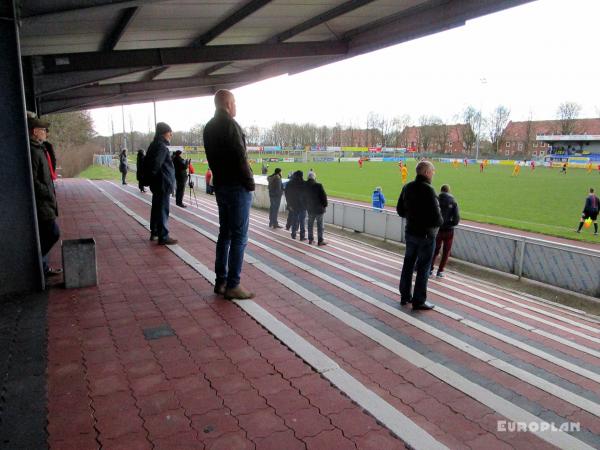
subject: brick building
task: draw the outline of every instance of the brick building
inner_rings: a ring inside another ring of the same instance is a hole
[[[406,147],[411,151],[441,153],[448,154],[464,154],[474,151],[474,139],[469,139],[470,127],[468,124],[443,125],[408,126],[403,130],[401,139]]]
[[[565,124],[558,120],[536,121],[509,122],[504,131],[499,146],[498,154],[504,156],[510,157],[514,156],[521,157],[543,157],[549,152],[549,143],[536,141],[536,136],[545,135],[561,135],[566,134],[589,135],[600,135],[600,119],[577,119],[572,121],[568,125],[570,132],[564,134]]]

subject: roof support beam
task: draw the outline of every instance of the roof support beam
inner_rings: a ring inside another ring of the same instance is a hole
[[[251,0],[232,14],[221,21],[212,28],[196,38],[188,45],[191,47],[200,47],[205,45],[230,28],[263,7],[272,0]]]
[[[138,7],[130,7],[123,10],[121,15],[111,32],[107,35],[103,44],[101,50],[106,51],[111,51],[115,49],[118,43],[125,32],[137,14],[140,8]]]
[[[21,21],[23,26],[28,27],[36,24],[42,21],[55,20],[67,17],[71,18],[76,17],[85,17],[86,14],[92,11],[114,11],[134,7],[141,7],[153,3],[165,2],[167,0],[93,0],[88,2],[86,6],[58,8],[53,8],[54,2],[47,1],[45,2],[37,2],[36,10],[28,14],[27,10],[23,9],[21,13]]]
[[[142,67],[133,69],[129,68],[82,71],[75,73],[53,74],[41,74],[35,75],[36,81],[36,95],[47,95],[67,90],[81,87],[89,84],[116,77],[144,71],[150,69],[149,67]]]
[[[306,21],[278,34],[269,39],[267,42],[272,43],[278,43],[283,42],[301,33],[354,10],[373,2],[375,0],[350,0]]]
[[[207,46],[199,48],[170,48],[105,52],[74,53],[65,55],[55,55],[42,57],[44,73],[61,73],[77,71],[171,65],[227,61],[278,58],[293,58],[332,55],[342,55],[347,53],[348,47],[347,43],[338,41],[328,41],[326,42],[312,42],[269,44],[256,44]]]

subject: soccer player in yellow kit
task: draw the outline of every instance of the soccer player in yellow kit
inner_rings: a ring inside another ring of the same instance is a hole
[[[402,184],[406,184],[408,176],[408,170],[406,164],[404,164],[401,169]]]
[[[520,172],[521,168],[520,164],[517,162],[515,162],[515,163],[511,177],[512,176],[518,176]]]

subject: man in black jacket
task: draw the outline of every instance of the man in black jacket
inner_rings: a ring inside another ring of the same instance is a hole
[[[143,149],[138,149],[137,155],[136,166],[136,178],[138,182],[138,186],[140,190],[140,192],[145,193],[146,191],[143,184],[141,175],[141,171],[143,170],[144,159],[145,157]]]
[[[144,161],[144,173],[148,176],[150,189],[152,193],[152,205],[150,223],[151,233],[150,240],[157,238],[160,245],[173,245],[178,241],[169,237],[168,223],[170,199],[175,183],[175,175],[173,163],[169,152],[168,145],[172,136],[172,131],[169,125],[163,122],[159,122],[156,126],[156,133],[154,139],[148,148]]]
[[[252,198],[252,192],[255,188],[252,170],[247,160],[247,155],[245,137],[241,127],[234,119],[236,112],[236,105],[234,95],[229,90],[218,90],[215,95],[214,100],[216,109],[214,117],[206,124],[203,133],[206,156],[213,175],[212,179],[219,212],[219,233],[216,248],[215,268],[216,276],[214,292],[225,296],[226,299],[249,299],[254,297],[254,293],[245,290],[240,284],[240,279],[246,245],[248,240],[249,214]]]
[[[184,205],[183,200],[187,178],[187,165],[185,160],[181,157],[182,153],[180,150],[174,151],[173,162],[175,172],[176,188],[176,205],[182,208],[186,208],[186,205]]]
[[[438,232],[436,238],[436,244],[432,262],[430,276],[433,272],[435,262],[443,243],[443,250],[441,259],[436,275],[439,279],[444,277],[444,269],[451,251],[454,233],[454,228],[459,224],[460,218],[458,205],[455,199],[450,193],[450,189],[448,185],[443,185],[438,198],[443,219],[443,223]]]
[[[402,190],[397,205],[397,213],[406,219],[405,234],[406,247],[399,289],[401,298],[401,305],[412,303],[413,310],[427,310],[435,308],[433,304],[427,302],[427,285],[434,248],[435,239],[438,229],[443,222],[438,199],[431,184],[435,169],[432,163],[428,161],[420,161],[416,167],[417,176],[415,180],[405,185]],[[412,276],[416,262],[417,272],[413,294],[411,295]]]
[[[299,170],[293,173],[289,182],[287,183],[285,191],[287,205],[291,214],[291,238],[295,240],[298,228],[300,232],[300,241],[306,240],[305,233],[306,207],[306,196],[305,183],[303,179],[303,172]]]
[[[308,175],[308,179],[305,186],[306,194],[308,218],[308,234],[309,244],[314,243],[314,234],[313,232],[315,219],[317,224],[317,245],[322,246],[327,245],[327,242],[323,238],[323,216],[328,204],[327,197],[322,184],[316,182],[316,176],[315,172],[311,170]]]
[[[32,173],[37,212],[38,228],[41,250],[44,275],[48,276],[60,274],[63,269],[54,269],[48,266],[48,254],[61,235],[56,220],[58,213],[57,200],[50,170],[51,158],[46,152],[44,142],[46,141],[49,123],[36,117],[28,117],[28,125],[30,136],[30,142]]]
[[[282,228],[278,223],[278,214],[280,206],[282,194],[283,194],[283,188],[281,176],[281,168],[276,168],[273,174],[267,177],[270,202],[269,221],[269,227],[275,228],[273,229]]]

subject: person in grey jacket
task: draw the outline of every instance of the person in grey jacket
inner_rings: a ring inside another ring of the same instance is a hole
[[[56,219],[58,215],[58,209],[55,191],[50,169],[51,157],[46,152],[44,144],[47,134],[49,123],[36,117],[28,117],[28,123],[30,142],[32,174],[36,205],[38,225],[38,230],[40,242],[44,275],[48,276],[60,274],[63,269],[54,269],[48,266],[48,253],[60,237],[60,231]]]
[[[416,167],[416,179],[403,187],[397,205],[397,211],[400,216],[406,219],[405,233],[406,247],[399,289],[401,298],[401,306],[411,302],[413,310],[431,310],[435,306],[427,301],[427,285],[437,232],[443,221],[437,195],[431,185],[431,181],[435,172],[435,166],[430,161],[420,161]],[[416,263],[417,273],[413,292],[411,295],[412,277]]]
[[[283,228],[278,223],[278,214],[283,193],[283,186],[281,176],[281,168],[276,168],[273,174],[267,177],[270,202],[269,221],[269,227],[274,229]]]
[[[156,133],[154,139],[148,148],[144,161],[144,171],[147,175],[152,196],[152,205],[150,223],[151,233],[150,240],[158,239],[159,245],[172,245],[177,243],[177,240],[173,239],[169,236],[168,222],[169,214],[170,196],[172,195],[175,184],[175,171],[168,147],[167,147],[172,137],[172,131],[169,125],[163,122],[159,122],[156,126]]]
[[[443,250],[441,260],[436,275],[439,279],[444,277],[444,269],[451,251],[454,234],[454,228],[459,224],[460,218],[458,205],[455,199],[450,193],[450,187],[444,184],[438,197],[443,220],[443,222],[436,236],[436,244],[432,262],[430,276],[433,272],[435,261],[440,252],[443,243]]]

